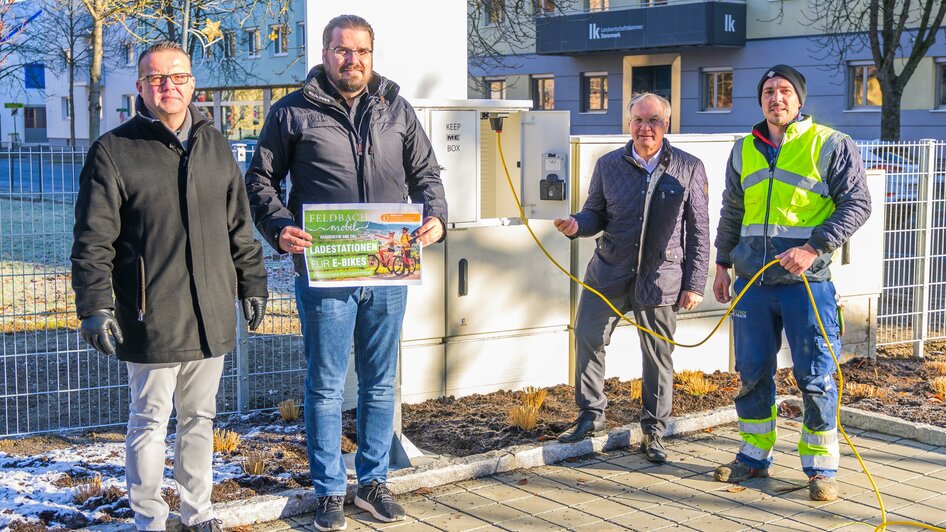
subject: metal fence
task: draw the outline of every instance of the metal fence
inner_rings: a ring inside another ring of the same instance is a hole
[[[85,156],[84,149],[42,147],[0,152],[0,341],[0,436],[119,425],[126,421],[128,400],[125,368],[113,357],[105,357],[89,349],[78,335],[70,279],[71,234],[81,166]],[[871,182],[871,187],[885,187],[885,213],[883,288],[878,316],[878,346],[916,353],[940,349],[946,339],[946,141],[923,141],[906,143],[858,142],[866,167],[887,169],[885,183]],[[256,334],[239,327],[236,356],[228,356],[218,399],[218,413],[272,409],[283,399],[301,399],[305,364],[294,301],[292,265],[265,244],[272,296],[267,317]],[[234,147],[234,155],[245,170],[252,153],[252,146]]]

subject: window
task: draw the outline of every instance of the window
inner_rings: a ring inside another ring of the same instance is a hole
[[[732,110],[732,70],[727,69],[723,70],[709,69],[704,69],[703,74],[703,110]]]
[[[24,107],[24,129],[46,129],[46,116],[45,107]]]
[[[249,57],[259,57],[259,53],[261,46],[261,38],[259,28],[254,28],[246,30],[246,52]]]
[[[533,0],[533,15],[540,15],[544,13],[554,13],[556,9],[556,4],[555,0]]]
[[[485,22],[489,25],[498,25],[505,21],[506,13],[505,0],[482,0],[484,4]]]
[[[506,83],[505,79],[485,79],[486,87],[486,98],[493,99],[506,99]]]
[[[304,50],[306,42],[305,27],[305,22],[297,22],[297,28],[296,33],[297,33],[295,41],[296,42],[296,46],[300,51]]]
[[[669,0],[640,0],[640,6],[650,7],[667,5]]]
[[[61,97],[61,113],[62,119],[66,120],[71,118],[70,109],[70,104],[69,106],[70,98],[68,97]]]
[[[125,61],[125,66],[135,66],[135,62],[136,62],[134,45],[131,43],[122,43],[122,55]]]
[[[554,110],[554,77],[533,77],[532,84],[532,90],[533,108],[536,110]]]
[[[135,106],[136,96],[131,94],[124,94],[121,99],[122,103],[122,107],[125,118],[129,118],[135,115]]]
[[[273,52],[275,56],[287,55],[288,45],[288,30],[287,26],[283,24],[270,26],[270,31],[269,38],[273,43]]]
[[[587,9],[590,11],[603,11],[609,9],[609,0],[587,0]]]
[[[582,101],[581,112],[598,112],[607,111],[608,107],[608,81],[606,73],[587,73],[582,76]]]
[[[24,83],[26,89],[45,89],[45,69],[43,63],[30,63],[25,65],[24,66]]]
[[[850,108],[860,108],[879,107],[882,102],[882,94],[877,76],[877,68],[871,64],[862,64],[860,65],[852,65],[850,68],[851,79],[850,92],[851,96],[850,101]]]
[[[938,95],[937,99],[938,107],[942,108],[946,108],[946,61],[937,64],[937,83]]]
[[[236,37],[234,31],[224,31],[223,34],[222,44],[224,52],[224,57],[229,59],[235,57],[236,53]]]

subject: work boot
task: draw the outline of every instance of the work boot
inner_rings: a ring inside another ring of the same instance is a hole
[[[645,434],[640,445],[640,450],[648,461],[657,464],[664,464],[667,460],[667,454],[662,442],[661,437],[653,434]]]
[[[222,521],[218,519],[212,519],[192,525],[183,525],[181,528],[182,532],[223,532],[222,525]]]
[[[332,496],[324,496],[318,497],[318,499],[313,526],[316,530],[323,531],[335,531],[344,530],[348,527],[344,511],[344,496],[339,495],[337,496]]]
[[[809,478],[809,482],[808,486],[810,499],[816,501],[831,501],[838,498],[838,488],[836,479],[821,475],[814,475]]]
[[[386,484],[382,483],[377,480],[373,480],[369,485],[360,485],[357,490],[354,500],[356,506],[371,513],[375,519],[384,522],[391,522],[404,520],[406,513],[402,506],[398,504],[395,497]]]
[[[572,443],[580,441],[590,436],[594,437],[600,432],[606,430],[606,421],[602,419],[595,421],[579,418],[566,430],[558,436],[558,441],[565,443]]]
[[[714,477],[717,481],[732,483],[738,483],[751,478],[762,477],[769,477],[768,468],[754,468],[738,460],[734,460],[728,464],[718,466],[715,470]]]

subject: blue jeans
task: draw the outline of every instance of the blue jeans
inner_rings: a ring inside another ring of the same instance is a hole
[[[305,277],[297,276],[295,288],[298,311],[300,318],[307,361],[304,407],[310,475],[317,496],[346,494],[347,475],[340,445],[342,432],[341,409],[349,358],[354,344],[356,371],[358,381],[357,426],[358,447],[355,462],[358,484],[367,484],[374,480],[385,482],[389,464],[389,453],[393,437],[394,391],[401,328],[406,307],[407,287],[365,287],[309,288]]]
[[[735,344],[735,362],[742,384],[735,403],[744,444],[736,458],[754,468],[765,468],[771,464],[771,447],[774,443],[774,409],[776,393],[774,378],[777,367],[777,353],[781,346],[783,328],[791,350],[794,374],[803,398],[803,428],[799,443],[799,453],[804,471],[808,476],[817,475],[834,476],[837,470],[838,452],[836,417],[838,391],[833,378],[836,367],[819,328],[804,283],[784,285],[753,285],[746,293],[732,313]],[[834,284],[826,281],[809,283],[820,317],[836,354],[840,356],[841,348]],[[746,279],[737,278],[733,288],[738,293],[746,284]],[[771,420],[771,430],[768,435],[760,428],[766,420]]]

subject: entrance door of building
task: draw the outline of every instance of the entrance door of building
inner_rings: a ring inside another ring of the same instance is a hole
[[[38,106],[28,106],[24,108],[24,138],[26,143],[48,143],[46,119],[46,108]]]
[[[654,66],[634,66],[632,72],[632,93],[636,94],[642,92],[651,92],[659,95],[669,100],[671,99],[671,84],[672,76],[671,65],[656,65]]]

